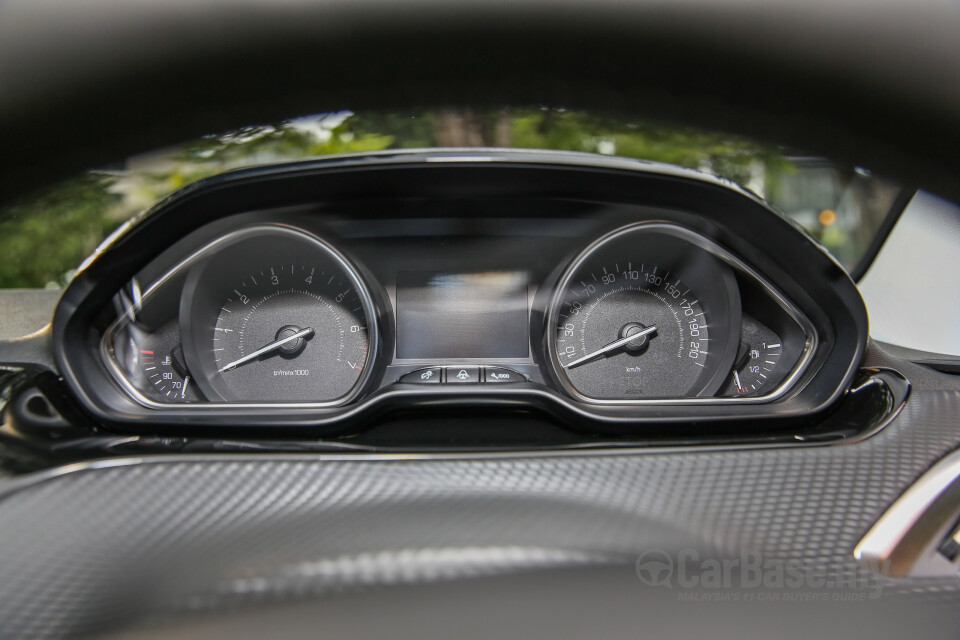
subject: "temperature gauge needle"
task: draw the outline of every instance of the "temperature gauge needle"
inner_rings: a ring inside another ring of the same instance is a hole
[[[226,365],[217,371],[220,373],[231,370],[260,356],[275,350],[288,343],[301,338],[306,339],[313,335],[314,331],[312,328],[306,328],[302,330],[284,338],[274,341],[255,351],[245,356]]]
[[[591,353],[569,363],[562,365],[562,368],[569,369],[594,359],[599,356],[615,349],[639,338],[654,332],[658,328],[655,326],[650,326],[635,334],[617,340]]]

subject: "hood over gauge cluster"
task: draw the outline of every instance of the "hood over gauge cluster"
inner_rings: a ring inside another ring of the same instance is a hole
[[[774,424],[779,417],[811,415],[838,401],[855,372],[867,325],[852,282],[828,254],[750,195],[701,174],[589,156],[520,154],[486,151],[483,160],[435,152],[349,157],[231,173],[204,181],[164,202],[93,262],[67,290],[53,325],[61,371],[91,414],[127,430],[287,428],[360,439],[393,438],[409,415],[428,415],[438,420],[459,409],[514,417],[534,411],[553,425],[595,437],[652,429],[698,433],[708,421],[741,430],[744,417]],[[478,433],[430,432],[447,443],[483,436]],[[790,254],[788,271],[773,246]],[[537,442],[537,434],[517,434],[517,441]]]

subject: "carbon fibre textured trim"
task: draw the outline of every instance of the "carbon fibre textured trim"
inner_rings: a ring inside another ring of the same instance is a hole
[[[488,575],[511,570],[630,561],[645,550],[693,546],[704,552],[733,555],[747,548],[769,558],[822,562],[845,574],[859,572],[851,550],[887,507],[930,465],[960,444],[960,391],[915,391],[901,415],[878,435],[857,444],[826,447],[542,457],[406,458],[391,461],[277,456],[187,460],[154,458],[4,484],[9,491],[0,503],[0,627],[2,637],[48,637],[107,631],[150,616],[235,607],[389,584],[406,584]],[[882,596],[945,601],[954,607],[960,597],[960,578],[889,581]]]

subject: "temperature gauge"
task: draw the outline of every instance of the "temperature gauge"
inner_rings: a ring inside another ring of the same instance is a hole
[[[180,403],[196,401],[203,398],[195,384],[184,359],[177,322],[172,320],[153,330],[144,323],[130,323],[116,339],[114,349],[117,361],[123,371],[123,378],[149,401],[167,403]]]
[[[149,345],[155,348],[138,348],[137,353],[137,359],[144,378],[151,384],[154,390],[170,402],[189,402],[197,399],[196,392],[182,355],[182,349],[179,344],[169,351],[156,349],[157,345]]]

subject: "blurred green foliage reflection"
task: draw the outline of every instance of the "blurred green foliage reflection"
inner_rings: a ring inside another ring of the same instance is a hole
[[[94,171],[0,209],[0,288],[62,287],[76,267],[118,225],[184,185],[235,168],[335,154],[405,148],[486,146],[581,151],[658,161],[709,172],[746,186],[802,225],[850,268],[860,259],[898,192],[895,187],[859,170],[841,170],[820,159],[799,156],[779,148],[728,135],[642,121],[630,122],[559,109],[531,108],[481,112],[458,109],[411,113],[327,113],[215,135],[128,159],[119,170]]]

